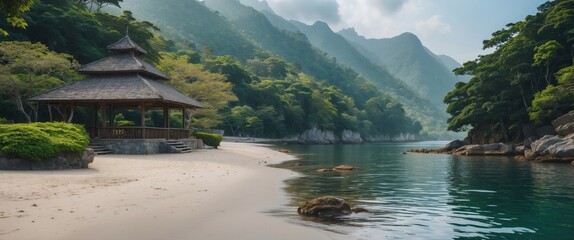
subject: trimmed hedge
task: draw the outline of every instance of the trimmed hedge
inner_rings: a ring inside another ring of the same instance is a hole
[[[39,161],[52,158],[63,152],[73,152],[80,153],[85,150],[89,142],[89,137],[83,126],[74,124],[62,123],[33,123],[29,124],[7,124],[9,125],[0,124],[0,151],[8,156],[36,161]]]
[[[193,135],[195,137],[203,140],[203,143],[209,146],[216,148],[219,146],[223,138],[221,135],[212,133],[200,132],[194,132]]]

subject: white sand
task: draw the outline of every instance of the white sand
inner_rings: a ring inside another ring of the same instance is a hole
[[[249,143],[224,142],[219,150],[198,150],[192,153],[139,156],[113,155],[97,156],[89,169],[77,170],[26,172],[0,171],[0,240],[103,239],[258,239],[333,239],[333,233],[292,224],[278,217],[270,216],[264,212],[286,204],[285,194],[280,190],[284,180],[294,176],[293,172],[268,167],[264,165],[291,159],[291,156]]]

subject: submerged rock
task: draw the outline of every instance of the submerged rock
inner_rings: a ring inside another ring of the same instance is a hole
[[[347,165],[340,165],[335,167],[331,170],[336,171],[342,171],[346,172],[349,171],[353,171],[358,170],[358,168],[353,166]]]
[[[311,216],[325,218],[333,218],[337,217],[351,214],[352,210],[349,204],[346,203],[344,199],[332,196],[323,196],[305,202],[300,205],[297,210],[298,214],[306,216]]]
[[[326,172],[331,172],[334,170],[330,169],[319,169],[315,171],[321,173]]]

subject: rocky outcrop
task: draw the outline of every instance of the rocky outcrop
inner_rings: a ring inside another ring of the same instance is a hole
[[[18,159],[10,158],[3,156],[0,152],[0,170],[52,170],[75,169],[88,168],[88,165],[93,162],[95,154],[92,148],[87,148],[84,152],[80,153],[63,153],[58,156],[54,158],[40,161],[34,161],[23,159]]]
[[[574,133],[574,112],[567,114],[560,117],[551,122],[554,127],[559,136],[566,136]]]
[[[572,112],[567,114],[566,114],[552,121],[552,125],[556,128],[561,127],[559,126],[565,125],[569,123],[574,123],[574,112]]]
[[[397,135],[382,135],[368,136],[364,138],[366,141],[371,142],[400,142],[415,141],[417,140],[417,136],[416,134],[406,133],[401,133]]]
[[[286,140],[300,143],[323,144],[333,144],[338,142],[338,138],[335,135],[333,131],[325,131],[321,130],[316,127],[313,127],[313,128],[302,133],[300,135],[288,138]]]
[[[476,144],[464,146],[454,151],[454,154],[461,155],[490,155],[514,155],[514,148],[512,145],[508,145],[503,143],[494,143],[492,144],[488,144],[480,145]]]
[[[523,158],[525,159],[543,162],[570,162],[574,161],[574,112],[556,118],[552,123],[556,134],[549,134],[544,136],[539,139],[534,141],[528,147],[525,140],[525,149]]]
[[[286,141],[307,144],[324,144],[347,143],[381,142],[386,141],[413,141],[417,140],[417,134],[403,133],[396,135],[380,135],[364,137],[360,133],[349,130],[344,130],[339,138],[333,131],[327,130],[321,130],[316,127],[312,128],[298,135],[297,135],[283,139]]]
[[[574,133],[563,138],[558,136],[554,136],[548,135],[532,143],[532,149],[534,156],[562,158],[569,158],[574,157]]]
[[[464,145],[467,143],[464,141],[456,140],[451,142],[444,147],[440,149],[413,149],[406,151],[413,153],[424,153],[445,154],[468,155],[500,155],[498,156],[514,155],[515,151],[514,146],[502,143],[484,144],[478,144]]]
[[[466,145],[453,150],[453,149],[465,143],[461,141],[454,141],[448,144],[444,148],[438,149],[412,149],[407,152],[422,153],[444,153],[462,155],[516,155],[517,159],[531,160],[541,162],[561,162],[574,164],[574,111],[558,118],[552,122],[552,126],[545,126],[535,129],[534,125],[528,125],[523,128],[523,132],[526,138],[523,145],[514,147],[511,145],[502,143],[486,144],[479,145],[479,144]],[[547,134],[543,136],[539,135]]]
[[[341,135],[341,142],[344,143],[363,143],[364,141],[360,134],[361,133],[351,131],[349,130],[344,130]]]
[[[459,140],[455,140],[444,146],[443,150],[448,151],[450,151],[458,149],[468,144],[467,142]]]
[[[323,196],[305,202],[299,205],[297,210],[298,214],[306,216],[310,216],[324,218],[334,218],[351,214],[352,210],[349,204],[346,203],[344,199],[336,197],[330,196]]]

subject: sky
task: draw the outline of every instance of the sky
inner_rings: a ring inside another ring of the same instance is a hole
[[[353,27],[359,34],[369,38],[386,38],[393,37],[405,32],[415,33],[427,47],[436,54],[444,54],[452,57],[460,63],[476,59],[480,55],[492,52],[482,50],[482,41],[490,38],[492,33],[505,27],[506,24],[523,20],[528,15],[534,15],[537,11],[537,7],[546,1],[544,0],[267,0],[270,7],[279,15],[287,19],[300,21],[309,24],[319,21],[327,22],[334,31]]]

